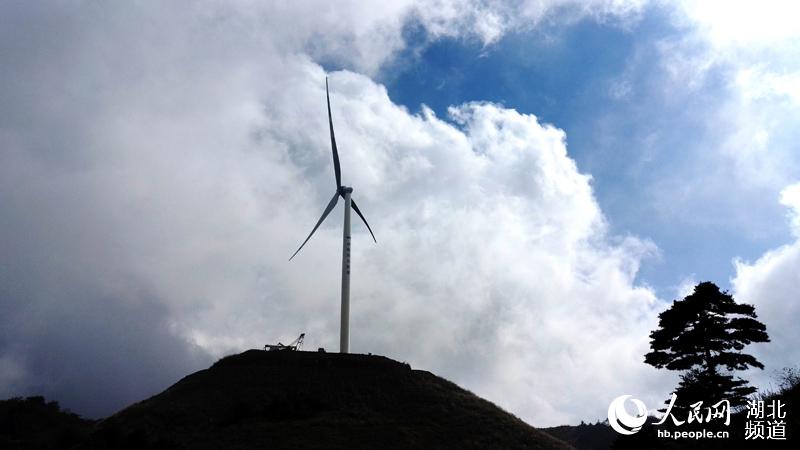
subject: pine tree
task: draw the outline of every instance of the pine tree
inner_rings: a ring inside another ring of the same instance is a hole
[[[710,405],[724,399],[730,400],[731,407],[745,405],[747,397],[757,390],[741,378],[734,378],[734,372],[753,367],[763,369],[763,365],[753,356],[742,352],[745,346],[754,342],[769,342],[765,325],[757,320],[754,306],[736,303],[731,295],[719,289],[713,282],[703,282],[694,287],[694,292],[683,299],[674,301],[672,307],[659,314],[659,327],[650,334],[652,351],[645,355],[645,362],[656,367],[685,372],[681,376],[681,381],[676,391],[677,399],[674,411],[685,412],[690,404],[702,400],[704,405]]]

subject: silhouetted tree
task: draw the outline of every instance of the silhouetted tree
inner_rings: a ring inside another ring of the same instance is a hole
[[[746,397],[756,391],[747,381],[733,376],[734,371],[755,367],[763,369],[763,365],[753,356],[742,352],[745,346],[753,342],[769,342],[765,325],[757,320],[754,305],[736,303],[731,295],[719,289],[713,282],[702,282],[695,287],[693,293],[681,300],[674,301],[671,308],[659,314],[659,327],[650,334],[652,351],[645,355],[645,362],[658,368],[682,371],[680,384],[676,390],[677,400],[673,411],[685,411],[689,405],[697,401],[703,401],[706,406],[724,399],[729,400],[732,407],[746,404]]]

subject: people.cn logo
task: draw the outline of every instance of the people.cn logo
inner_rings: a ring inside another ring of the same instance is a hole
[[[623,395],[614,399],[609,406],[608,411],[608,418],[610,426],[619,433],[625,435],[632,435],[639,431],[647,419],[647,410],[645,404],[640,400],[634,398],[630,395]],[[629,399],[634,404],[637,410],[636,416],[630,415],[625,408],[625,402]]]

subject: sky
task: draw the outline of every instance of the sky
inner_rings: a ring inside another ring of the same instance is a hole
[[[678,378],[642,363],[659,313],[701,281],[714,281],[741,302],[754,304],[773,341],[749,347],[767,368],[744,375],[760,388],[774,387],[776,371],[798,364],[800,253],[800,35],[793,2],[482,0],[294,2],[225,1],[105,3],[77,1],[0,3],[0,397],[42,394],[83,415],[98,418],[155,393],[225,355],[306,334],[306,347],[338,349],[341,231],[339,206],[294,261],[287,261],[318,218],[335,189],[324,103],[327,76],[343,176],[378,238],[375,245],[364,227],[354,221],[351,298],[351,351],[385,355],[452,380],[538,427],[602,419],[611,399],[629,393],[654,408],[669,395]]]

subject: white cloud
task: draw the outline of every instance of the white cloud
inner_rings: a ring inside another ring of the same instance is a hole
[[[676,286],[675,291],[675,299],[682,299],[692,294],[694,290],[694,288],[698,283],[695,277],[695,273],[691,275],[686,277]]]
[[[785,229],[778,224],[782,211],[772,200],[783,187],[800,177],[800,164],[796,143],[800,137],[800,108],[795,87],[800,72],[797,27],[774,33],[743,29],[741,39],[711,29],[736,29],[743,14],[735,13],[745,2],[691,2],[673,3],[659,2],[637,33],[635,49],[630,53],[624,69],[607,83],[609,95],[623,111],[611,108],[596,120],[601,137],[605,129],[614,129],[617,147],[605,151],[613,161],[607,166],[620,169],[631,179],[637,180],[636,193],[622,193],[626,205],[636,201],[638,209],[625,208],[625,222],[660,238],[665,255],[686,255],[686,245],[698,252],[700,247],[681,236],[688,236],[708,244],[702,258],[687,258],[682,265],[687,272],[705,273],[709,262],[718,264],[720,255],[726,260],[738,254],[753,255],[757,250],[785,238]],[[752,12],[754,28],[765,22],[757,17],[791,16],[793,6],[771,2],[750,5],[764,10]],[[706,237],[730,237],[730,246],[711,245]],[[671,22],[650,28],[652,20],[666,17]],[[674,283],[687,275],[686,271],[675,276]],[[631,138],[621,123],[633,130]],[[598,177],[606,175],[596,168]],[[625,146],[637,151],[624,151]]]
[[[600,21],[614,21],[622,25],[636,22],[647,4],[646,0],[525,0],[505,2],[487,2],[479,0],[437,0],[425,2],[416,2],[411,10],[413,15],[433,37],[438,38],[445,36],[480,40],[486,46],[496,43],[504,34],[532,29],[544,21],[556,21],[560,23],[574,22],[588,17]]]
[[[787,187],[782,191],[780,200],[782,204],[789,208],[789,212],[788,214],[790,218],[793,232],[795,236],[800,238],[800,182]]]
[[[7,25],[0,29],[0,63],[5,81],[0,89],[0,209],[14,213],[1,215],[0,248],[7,262],[0,273],[4,335],[0,336],[0,392],[45,390],[95,414],[154,391],[214,356],[307,332],[310,346],[336,347],[338,324],[339,209],[291,265],[286,260],[321,211],[333,188],[325,120],[323,63],[350,69],[331,74],[333,102],[345,182],[356,186],[355,196],[379,236],[375,247],[356,225],[352,310],[353,348],[403,359],[461,383],[540,426],[601,418],[610,398],[629,392],[655,406],[673,384],[641,361],[660,305],[651,291],[634,283],[640,261],[655,250],[648,241],[610,236],[589,182],[567,155],[564,132],[531,116],[485,102],[452,106],[449,118],[436,118],[429,109],[417,116],[392,103],[384,88],[370,79],[404,46],[403,28],[415,20],[435,39],[445,36],[477,39],[489,46],[506,34],[554,17],[635,20],[643,7],[639,2],[527,2],[513,7],[469,1],[427,3],[397,2],[377,8],[353,2],[291,4],[240,2],[159,5],[153,12],[143,5],[3,6]],[[796,285],[797,243],[772,251],[754,263],[737,265],[736,298],[755,302],[770,328],[776,350],[792,339],[781,297]],[[769,96],[749,88],[736,100],[748,105],[730,128],[747,130],[757,149],[771,149],[776,128],[763,98],[790,94],[793,74],[779,75],[769,66],[748,67],[751,79],[774,78]],[[780,181],[792,175],[785,161],[773,164]],[[695,60],[704,74],[716,61],[702,58]],[[95,403],[80,400],[100,389],[104,395]],[[785,202],[796,204],[795,188],[785,191]],[[95,374],[98,358],[111,368]]]
[[[0,240],[4,255],[2,316],[8,333],[0,343],[2,392],[44,392],[87,414],[100,414],[159,389],[188,370],[199,368],[214,356],[307,332],[310,346],[337,347],[339,239],[336,212],[293,263],[285,261],[320,212],[333,187],[323,101],[324,72],[314,59],[331,60],[371,74],[403,44],[400,31],[410,5],[390,10],[363,8],[357,2],[290,7],[245,2],[247,8],[225,3],[162,6],[176,11],[149,11],[141,5],[37,8],[5,5],[9,26],[1,30],[6,81],[0,89],[0,205],[5,212]],[[587,175],[581,174],[566,153],[564,132],[529,116],[491,104],[473,103],[452,107],[450,123],[425,110],[419,117],[392,103],[383,87],[355,72],[336,72],[330,79],[345,182],[355,185],[355,196],[377,233],[379,245],[373,247],[362,230],[355,232],[353,291],[353,348],[403,359],[466,385],[536,424],[549,425],[601,415],[609,398],[624,391],[653,392],[658,378],[641,363],[656,300],[652,292],[633,283],[640,260],[654,249],[647,241],[609,237]],[[473,13],[482,20],[473,31],[489,43],[501,34],[498,16]],[[460,28],[464,17],[456,15],[422,22],[436,34],[436,26]]]
[[[787,187],[782,191],[781,202],[790,209],[790,216],[793,233],[798,239],[791,243],[765,252],[760,258],[753,262],[736,261],[736,275],[733,281],[737,301],[755,304],[758,317],[766,326],[771,339],[771,343],[759,345],[754,353],[766,366],[766,373],[753,375],[765,386],[774,372],[786,367],[793,367],[800,359],[800,352],[796,344],[800,338],[796,324],[800,311],[795,295],[800,284],[800,182]]]
[[[797,14],[797,3],[789,1],[742,2],[707,1],[684,1],[674,12],[674,20],[688,31],[679,38],[665,39],[661,44],[662,62],[675,83],[663,87],[669,92],[689,90],[698,95],[709,95],[701,91],[721,91],[726,94],[722,102],[708,105],[704,119],[713,136],[717,138],[718,163],[731,167],[723,170],[724,176],[735,176],[740,186],[760,190],[760,195],[773,195],[800,174],[794,146],[800,106],[797,84],[800,77],[800,30],[793,19]]]
[[[793,18],[800,14],[797,3],[790,0],[772,0],[756,2],[713,0],[689,0],[681,2],[682,8],[690,20],[718,46],[760,46],[769,47],[777,41],[783,41],[800,37],[800,32]]]

